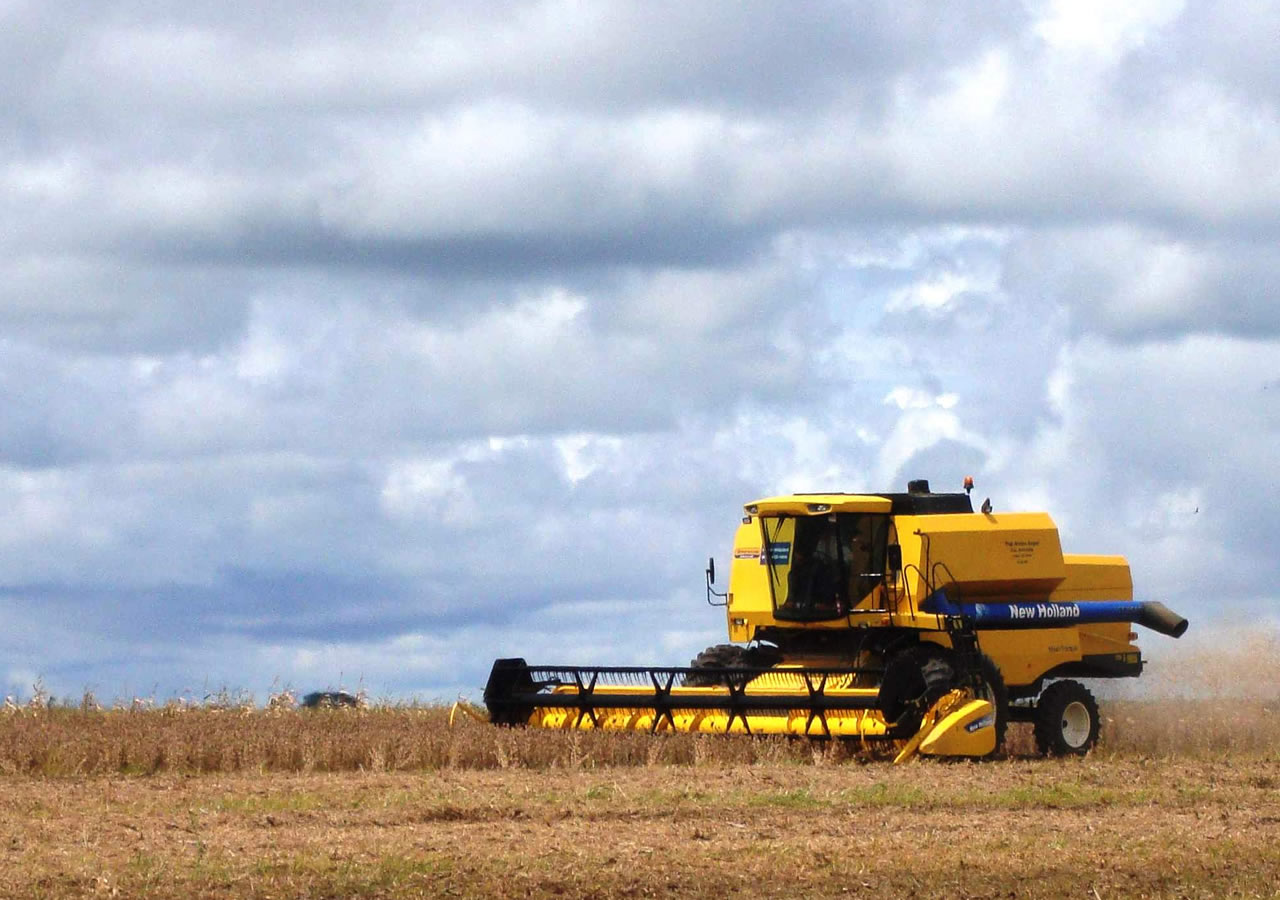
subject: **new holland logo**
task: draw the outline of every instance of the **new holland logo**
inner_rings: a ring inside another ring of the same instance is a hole
[[[1007,606],[1010,619],[1049,620],[1059,619],[1063,620],[1078,619],[1080,615],[1079,604],[1040,603],[1036,604],[1011,604]]]

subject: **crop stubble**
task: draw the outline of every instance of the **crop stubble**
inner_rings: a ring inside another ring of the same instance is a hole
[[[1063,761],[1016,760],[889,767],[879,764],[643,766],[585,769],[442,770],[420,773],[359,773],[7,779],[0,810],[0,889],[8,896],[72,897],[95,893],[163,897],[228,896],[834,896],[844,894],[938,896],[1273,896],[1280,867],[1280,766],[1273,760],[1218,761],[1113,757]]]

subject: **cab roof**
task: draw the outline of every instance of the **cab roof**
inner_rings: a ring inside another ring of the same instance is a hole
[[[876,495],[825,493],[821,494],[801,494],[778,496],[754,501],[743,506],[748,515],[772,515],[785,514],[795,516],[803,516],[830,513],[888,513],[892,511],[892,500]]]
[[[760,499],[743,505],[748,515],[779,515],[804,516],[831,513],[889,513],[905,515],[972,513],[973,509],[969,495],[965,493],[925,493],[919,492],[876,494],[827,493],[792,494]]]

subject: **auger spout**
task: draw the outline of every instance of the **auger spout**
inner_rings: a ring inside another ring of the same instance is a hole
[[[1142,613],[1135,621],[1139,624],[1152,630],[1176,638],[1181,637],[1186,631],[1189,626],[1188,620],[1174,612],[1158,601],[1146,601],[1141,603]]]

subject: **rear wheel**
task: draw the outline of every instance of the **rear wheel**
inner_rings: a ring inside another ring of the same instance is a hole
[[[1091,692],[1078,682],[1067,680],[1053,683],[1042,692],[1036,707],[1034,733],[1037,747],[1042,754],[1055,756],[1084,755],[1097,743],[1100,729],[1100,716],[1098,706]]]

